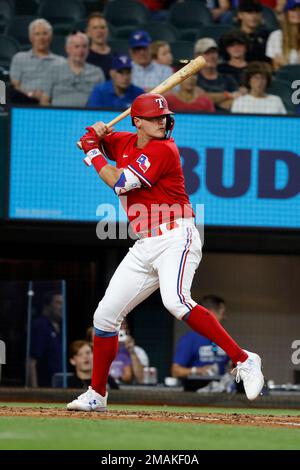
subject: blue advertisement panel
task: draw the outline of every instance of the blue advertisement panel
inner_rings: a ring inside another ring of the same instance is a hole
[[[186,189],[193,204],[205,204],[205,224],[211,226],[288,228],[300,228],[300,119],[291,117],[232,115],[211,115],[177,114],[173,135],[180,151],[186,182]],[[99,120],[107,122],[116,116],[116,112],[105,111],[14,108],[12,112],[9,207],[9,217],[15,219],[31,219],[68,221],[99,221],[96,208],[101,204],[111,204],[119,215],[119,202],[113,191],[100,180],[93,168],[86,167],[82,161],[83,155],[75,146],[76,141],[85,131],[85,127]],[[116,130],[134,130],[128,118],[118,124]],[[119,220],[127,220],[123,212]]]

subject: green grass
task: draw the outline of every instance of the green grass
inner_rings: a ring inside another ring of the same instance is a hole
[[[241,449],[245,450],[262,449],[299,449],[300,435],[300,430],[280,429],[270,428],[266,429],[260,428],[205,424],[201,425],[189,424],[122,421],[112,421],[80,419],[47,418],[2,417],[0,423],[0,449],[61,450],[85,449],[108,450],[138,450],[192,450]]]
[[[57,450],[89,449],[102,450],[194,450],[234,450],[238,449],[249,450],[300,449],[300,429],[263,428],[242,426],[183,423],[164,423],[140,421],[79,419],[59,418],[25,417],[0,417],[0,449]],[[220,408],[139,406],[129,405],[111,405],[110,410],[161,410],[178,412],[211,413],[240,413],[268,415],[300,415],[300,411],[293,410],[229,409]],[[0,403],[0,406],[53,407],[65,407],[61,404],[25,403]]]

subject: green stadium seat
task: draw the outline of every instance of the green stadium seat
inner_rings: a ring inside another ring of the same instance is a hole
[[[276,79],[288,81],[290,83],[294,81],[295,80],[300,80],[300,66],[299,64],[295,65],[287,65],[281,68],[276,74]]]
[[[179,33],[176,27],[171,24],[166,23],[162,24],[157,22],[149,22],[149,23],[141,26],[141,29],[147,31],[152,39],[153,41],[160,40],[165,41],[170,43],[179,40]]]
[[[2,67],[5,69],[9,69],[10,63],[12,58],[16,53],[20,51],[20,46],[18,42],[12,37],[7,36],[5,35],[1,35],[0,38],[0,67]]]
[[[168,13],[168,22],[175,26],[181,33],[181,29],[194,28],[198,28],[202,25],[211,24],[212,20],[211,14],[209,10],[202,2],[198,3],[193,3],[193,5],[188,6],[185,2],[183,3],[176,3],[171,6]]]
[[[0,33],[1,35],[4,31],[8,23],[15,14],[15,9],[14,4],[12,0],[0,0]]]
[[[193,59],[194,55],[194,44],[190,42],[186,41],[177,41],[170,44],[175,64],[183,63]]]
[[[29,35],[29,24],[37,18],[36,16],[28,15],[19,15],[21,16],[16,16],[11,19],[8,24],[5,30],[5,34],[9,36],[13,37],[18,41],[21,46],[28,45],[30,44]]]
[[[117,39],[124,39],[128,40],[132,32],[136,30],[137,29],[136,25],[125,25],[127,26],[115,27],[114,30],[114,38]]]
[[[291,114],[295,114],[296,112],[297,106],[292,103],[292,99],[291,99],[293,91],[289,82],[282,80],[274,79],[276,80],[273,80],[271,85],[267,91],[267,93],[275,95],[280,96],[285,106],[288,113]]]
[[[280,28],[275,12],[272,9],[265,6],[263,6],[262,13],[263,20],[264,26],[270,32]]]
[[[64,0],[60,2],[52,0],[42,0],[39,7],[38,12],[38,16],[46,19],[52,24],[54,28],[54,32],[68,32],[68,31],[74,22],[80,20],[86,16],[86,11],[84,5],[80,1],[76,0]]]
[[[103,12],[105,4],[106,4],[106,0],[82,0],[83,5],[84,4],[86,11],[88,15],[96,11],[97,12]]]
[[[22,16],[26,15],[35,16],[37,13],[39,0],[14,0],[15,7],[16,13],[18,16]]]
[[[198,28],[182,28],[184,29],[180,29],[179,35],[179,39],[183,41],[187,41],[195,43],[198,37],[199,33]]]
[[[128,55],[129,53],[129,43],[127,40],[123,39],[110,39],[108,42],[108,43],[112,49],[112,52],[118,54],[124,54]]]
[[[148,22],[150,18],[150,14],[149,11],[143,4],[133,0],[112,0],[105,5],[104,14],[108,22],[117,27],[125,26],[130,25],[136,25],[140,30],[139,26]]]
[[[65,45],[66,41],[66,35],[54,35],[52,40],[51,47],[51,51],[55,54],[66,57]]]
[[[233,30],[233,29],[232,25],[224,24],[215,24],[213,25],[207,25],[201,26],[198,30],[198,35],[197,39],[203,38],[204,37],[208,37],[212,38],[218,43],[220,39],[223,35],[228,33],[228,32]]]

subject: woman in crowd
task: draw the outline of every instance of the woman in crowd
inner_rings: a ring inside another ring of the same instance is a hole
[[[277,70],[281,67],[288,64],[300,64],[300,0],[287,0],[282,21],[282,29],[275,30],[270,35],[267,42],[266,51],[266,55],[273,60],[272,61],[274,70]]]

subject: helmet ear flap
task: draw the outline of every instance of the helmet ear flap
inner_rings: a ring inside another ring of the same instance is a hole
[[[173,116],[171,115],[167,115],[166,118],[166,137],[164,138],[170,138],[171,134],[175,124],[175,120]]]

